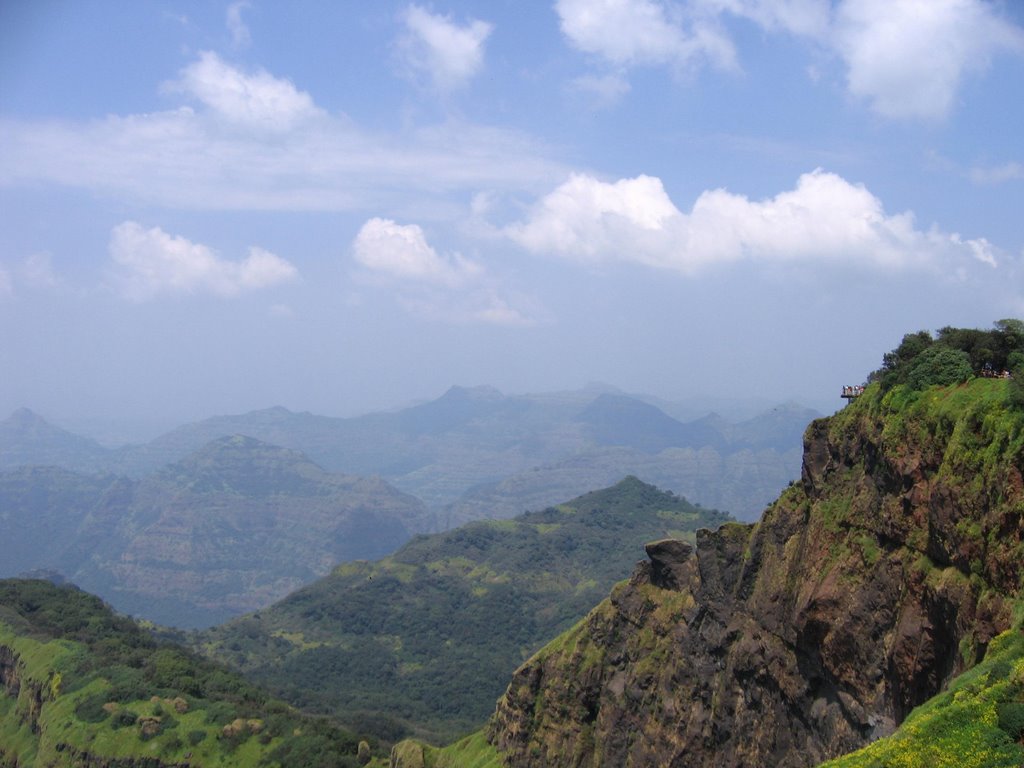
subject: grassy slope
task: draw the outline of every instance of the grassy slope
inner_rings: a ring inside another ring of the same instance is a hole
[[[644,542],[671,535],[691,538],[698,527],[716,526],[727,518],[720,513],[699,508],[632,478],[604,491],[587,494],[567,504],[511,520],[480,522],[443,534],[417,538],[393,556],[374,563],[351,563],[338,567],[333,574],[268,609],[205,634],[206,649],[268,685],[292,703],[335,713],[347,722],[373,728],[385,739],[411,733],[435,740],[449,740],[478,726],[490,713],[511,672],[545,641],[577,621],[631,570]]]
[[[353,735],[324,721],[300,716],[227,670],[176,647],[158,645],[135,624],[112,614],[97,598],[71,588],[58,588],[43,581],[0,580],[0,651],[12,661],[9,684],[0,697],[0,764],[18,765],[73,766],[121,759],[123,767],[145,758],[167,764],[188,762],[198,766],[355,766],[358,742]]]

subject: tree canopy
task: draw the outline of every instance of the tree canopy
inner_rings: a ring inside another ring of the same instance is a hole
[[[869,381],[879,381],[884,391],[902,383],[913,389],[921,389],[933,385],[951,385],[988,372],[999,374],[1005,371],[1017,373],[1019,378],[1024,377],[1024,321],[1010,318],[996,321],[992,330],[946,327],[939,329],[935,335],[925,330],[905,335],[897,347],[883,356],[882,367],[870,374]]]

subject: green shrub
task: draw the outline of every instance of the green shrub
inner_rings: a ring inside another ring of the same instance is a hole
[[[213,702],[206,708],[206,723],[213,725],[225,725],[231,722],[238,717],[237,708],[226,702],[219,702]]]
[[[949,386],[967,381],[973,374],[969,356],[963,351],[937,345],[933,345],[924,350],[913,360],[907,375],[907,384],[911,389],[920,390],[932,385]]]
[[[192,746],[196,746],[205,740],[207,736],[207,732],[204,730],[191,730],[187,735],[188,743]]]
[[[1020,702],[1007,702],[998,705],[998,722],[999,728],[1005,732],[1013,739],[1018,741],[1024,738],[1024,703]]]
[[[122,709],[114,714],[111,724],[113,728],[131,727],[138,721],[138,714],[130,710]]]
[[[104,709],[104,704],[108,701],[106,692],[92,694],[82,699],[76,707],[75,712],[76,717],[83,722],[94,723],[98,723],[108,718],[110,713]]]

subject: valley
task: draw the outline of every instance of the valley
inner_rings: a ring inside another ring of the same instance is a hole
[[[147,632],[79,589],[35,580],[0,581],[0,676],[8,693],[0,711],[0,755],[13,764],[80,765],[116,758],[133,767],[143,752],[160,767],[195,758],[177,727],[203,748],[200,765],[389,765],[393,768],[521,768],[589,764],[847,766],[1010,768],[1024,762],[1024,383],[1024,329],[1003,320],[992,332],[945,329],[936,337],[909,334],[847,407],[833,416],[812,420],[804,433],[800,479],[784,488],[757,523],[744,523],[630,476],[608,488],[516,517],[478,520],[441,533],[418,533],[388,556],[348,561],[270,605],[198,633],[152,626]],[[304,514],[341,489],[412,527],[430,517],[423,504],[388,487],[327,472],[296,451],[238,436],[221,438],[142,480],[39,467],[11,470],[5,498],[45,502],[36,537],[73,550],[87,540],[62,532],[60,510],[76,516],[83,532],[103,518],[102,510],[76,501],[88,494],[136,503],[121,528],[183,546],[173,521],[174,504],[197,493],[213,509],[237,507],[236,529],[276,540],[296,525],[273,495],[299,499]],[[684,434],[656,414],[604,400],[593,433],[660,453]],[[1023,377],[975,376],[975,359],[985,355]],[[653,436],[629,435],[634,416]],[[228,547],[232,536],[209,535]]]

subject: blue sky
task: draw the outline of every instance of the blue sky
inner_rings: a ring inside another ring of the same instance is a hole
[[[824,410],[837,406],[840,386],[859,381],[906,332],[955,325],[986,327],[1001,317],[1024,317],[1024,3],[981,0],[560,0],[554,2],[101,2],[0,2],[0,413],[25,405],[57,420],[114,418],[165,423],[274,405],[344,416],[440,395],[451,384],[490,384],[510,393],[576,388],[594,380],[674,399],[705,395],[799,401]]]

